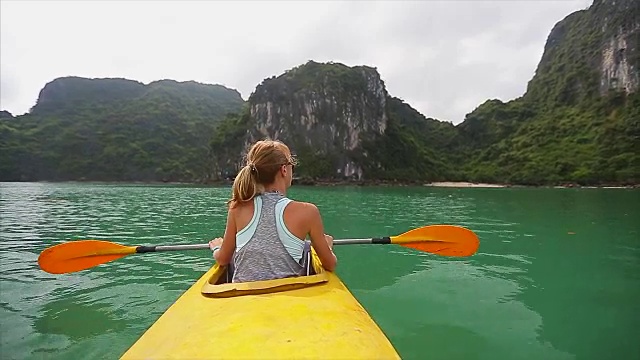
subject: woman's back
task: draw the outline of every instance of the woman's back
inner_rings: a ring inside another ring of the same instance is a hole
[[[291,186],[295,162],[287,146],[278,141],[265,140],[259,141],[250,148],[246,158],[246,164],[237,174],[233,184],[224,238],[218,238],[209,242],[215,259],[222,266],[233,262],[236,272],[233,281],[252,281],[302,275],[304,240],[309,235],[313,247],[326,270],[333,271],[338,261],[332,250],[333,238],[325,234],[319,210],[314,204],[291,201],[285,197],[287,188]]]
[[[235,214],[236,220],[236,250],[233,257],[234,267],[233,282],[242,282],[273,279],[303,275],[302,259],[304,244],[303,240],[291,233],[284,218],[284,213],[291,200],[276,192],[270,192],[255,197],[253,201],[237,209]],[[250,214],[250,220],[246,221]]]
[[[283,219],[290,232],[296,237],[303,240],[309,232],[310,226],[315,206],[309,203],[301,202],[292,200],[284,210]],[[249,201],[236,205],[231,212],[231,216],[233,216],[236,229],[236,233],[249,225],[254,215],[255,208],[254,201]]]

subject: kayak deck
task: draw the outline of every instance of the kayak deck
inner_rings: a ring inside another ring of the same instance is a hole
[[[397,352],[378,326],[335,274],[326,270],[314,275],[292,278],[236,284],[226,283],[226,267],[220,267],[216,264],[196,282],[123,354],[122,359],[180,359],[263,358],[382,359],[399,359]]]

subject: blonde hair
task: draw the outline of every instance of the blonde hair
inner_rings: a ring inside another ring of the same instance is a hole
[[[267,139],[259,141],[252,145],[246,156],[245,164],[235,177],[232,189],[232,198],[227,202],[232,208],[240,202],[250,201],[257,195],[264,192],[264,186],[274,182],[276,174],[282,165],[297,165],[296,160],[292,157],[289,149],[287,145],[280,141]]]

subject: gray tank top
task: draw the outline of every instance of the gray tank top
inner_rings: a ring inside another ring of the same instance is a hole
[[[292,257],[283,244],[279,237],[276,225],[276,203],[285,196],[279,193],[261,193],[262,206],[259,219],[254,233],[248,242],[234,253],[233,261],[234,271],[232,282],[242,282],[266,280],[305,275],[304,269],[302,265]]]

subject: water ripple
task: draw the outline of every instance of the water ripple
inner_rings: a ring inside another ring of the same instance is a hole
[[[11,358],[25,358],[42,356],[62,358],[77,357],[115,357],[200,275],[212,264],[211,253],[206,251],[136,255],[73,274],[53,275],[42,272],[37,265],[37,257],[44,248],[70,240],[83,239],[99,239],[119,242],[127,245],[201,243],[223,232],[226,213],[224,203],[230,189],[190,187],[160,187],[31,183],[5,184],[1,185],[0,210],[0,274],[2,327],[0,336],[3,353]],[[89,326],[86,333],[74,330],[81,322]]]
[[[627,334],[634,332],[640,285],[640,248],[637,241],[638,227],[630,219],[640,216],[633,193],[625,193],[612,200],[612,193],[554,192],[546,197],[536,190],[504,190],[420,188],[300,187],[291,189],[290,197],[316,203],[324,217],[325,230],[337,239],[397,235],[416,227],[432,224],[457,224],[470,228],[480,236],[481,246],[476,256],[468,258],[445,258],[394,245],[354,245],[337,247],[339,275],[384,330],[404,358],[422,359],[426,353],[438,358],[604,358],[615,355],[620,358],[637,358],[637,346]],[[90,184],[2,183],[0,189],[0,346],[4,358],[117,358],[214,262],[208,250],[136,254],[77,273],[57,275],[47,274],[38,268],[37,257],[46,247],[70,240],[97,238],[129,245],[199,244],[224,233],[228,188],[211,187]],[[598,349],[580,346],[585,343],[602,344]]]

